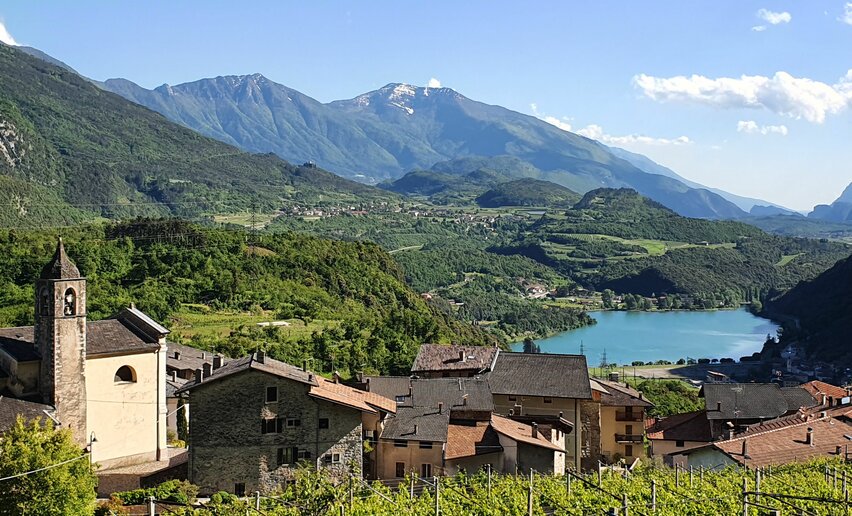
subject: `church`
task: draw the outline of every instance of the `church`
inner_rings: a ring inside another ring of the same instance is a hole
[[[52,418],[59,428],[70,429],[79,445],[91,451],[91,459],[105,469],[166,459],[166,358],[168,330],[132,305],[108,320],[87,321],[87,284],[77,267],[68,257],[60,239],[53,259],[43,269],[35,287],[35,326],[0,328],[0,432],[11,426],[17,416]]]

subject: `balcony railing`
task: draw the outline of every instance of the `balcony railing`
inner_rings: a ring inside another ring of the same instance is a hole
[[[616,421],[639,422],[643,421],[643,412],[641,411],[630,412],[622,411],[616,411]]]
[[[616,442],[621,443],[643,443],[643,435],[629,434],[616,434],[615,436]]]

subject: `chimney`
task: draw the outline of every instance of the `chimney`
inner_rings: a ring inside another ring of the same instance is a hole
[[[202,366],[204,378],[206,378],[210,376],[211,372],[211,364],[206,362]]]
[[[838,445],[835,448],[835,453],[836,455],[840,455],[842,452],[842,446]]]
[[[336,384],[340,383],[341,377],[339,372],[338,371],[334,371],[333,376],[332,374],[333,382]]]
[[[564,413],[565,412],[561,411],[559,413],[559,417],[561,420],[564,416]]]
[[[463,385],[461,377],[459,377],[458,380],[458,385],[459,391],[462,391],[463,389]]]
[[[834,397],[830,396],[828,398],[828,405],[830,406],[834,406]]]
[[[206,352],[202,352],[201,354],[201,358],[204,359],[206,359]]]
[[[366,391],[369,392],[370,392],[370,378],[368,377],[365,382],[366,384]]]
[[[717,412],[721,412],[722,410],[722,404],[721,402],[717,402],[717,406],[716,410]]]
[[[531,436],[534,438],[537,438],[538,436],[538,424],[534,422],[533,422],[531,426],[532,428]]]
[[[467,406],[468,402],[468,394],[464,394],[462,400],[462,404],[463,406]]]
[[[256,352],[256,355],[255,360],[259,363],[263,364],[265,361],[265,352],[260,350]]]
[[[175,350],[174,353],[174,358],[178,360],[182,359],[181,358],[181,353],[179,350]]]
[[[196,383],[198,383],[202,382],[204,377],[203,372],[203,370],[199,368],[195,370],[195,374],[194,376]]]
[[[417,435],[418,431],[418,426],[416,423],[414,426],[414,435]]]
[[[308,382],[313,382],[314,380],[314,375],[312,373],[308,373]]]
[[[444,406],[443,402],[439,402],[438,405],[438,413],[441,414],[443,413],[443,406]]]
[[[216,370],[222,367],[223,363],[222,364],[223,358],[222,356],[217,354],[213,357],[213,361],[212,366],[213,370]]]
[[[460,351],[459,352],[459,361],[462,362],[466,362],[466,354],[464,350]]]
[[[806,444],[810,446],[814,446],[814,442],[813,429],[812,427],[808,427],[806,436],[805,443]]]
[[[172,370],[170,373],[172,382],[176,382],[177,378],[177,372],[176,370]]]
[[[825,393],[822,393],[821,396],[821,406],[826,406],[827,401],[827,397]]]
[[[743,439],[742,444],[742,455],[744,459],[749,459],[750,457],[748,451],[748,441],[747,439]]]

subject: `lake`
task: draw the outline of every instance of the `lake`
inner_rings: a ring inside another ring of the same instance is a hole
[[[736,359],[760,350],[768,334],[775,336],[778,325],[769,320],[754,316],[745,309],[732,310],[702,311],[645,312],[609,311],[591,312],[598,324],[563,333],[547,339],[535,340],[543,352],[552,353],[578,354],[582,343],[590,366],[598,366],[605,350],[608,363],[629,364],[634,361],[645,361],[668,360],[674,362],[680,358],[717,358],[730,357]],[[512,344],[513,350],[522,351],[523,343]]]

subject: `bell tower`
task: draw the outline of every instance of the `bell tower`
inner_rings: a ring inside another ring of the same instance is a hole
[[[36,296],[35,305],[36,309],[34,335],[36,348],[41,356],[39,390],[44,402],[55,407],[56,417],[63,427],[71,430],[78,444],[85,445],[87,441],[87,422],[85,369],[86,355],[86,283],[75,264],[67,257],[60,237],[53,259],[43,269],[35,289]]]

